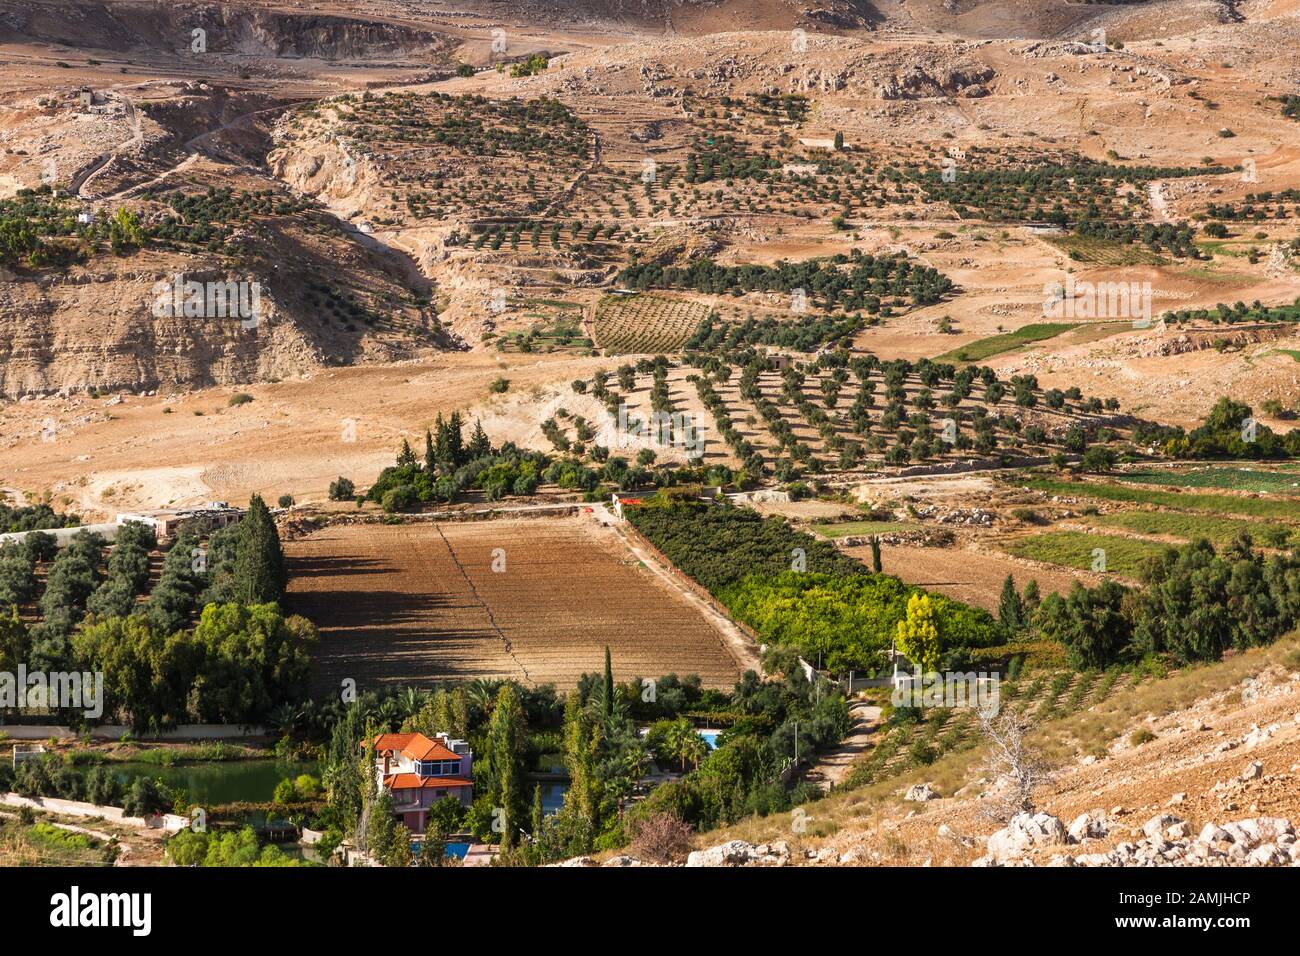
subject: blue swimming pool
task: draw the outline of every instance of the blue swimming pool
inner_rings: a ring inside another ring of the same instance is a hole
[[[447,842],[445,845],[445,856],[463,859],[467,856],[471,844],[467,842]],[[413,856],[418,857],[421,849],[421,843],[418,841],[413,841],[411,845]]]
[[[721,731],[717,730],[707,730],[701,729],[696,731],[706,743],[710,750],[716,750],[718,745],[717,741]]]

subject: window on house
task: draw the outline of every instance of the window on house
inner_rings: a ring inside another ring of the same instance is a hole
[[[459,761],[420,761],[418,767],[418,771],[423,777],[453,775],[459,771]]]

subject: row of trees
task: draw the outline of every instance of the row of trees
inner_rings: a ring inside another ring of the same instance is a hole
[[[829,311],[839,307],[849,312],[863,309],[873,314],[880,311],[882,297],[909,298],[913,305],[935,304],[954,288],[949,278],[931,267],[918,264],[904,256],[874,256],[855,249],[851,253],[793,263],[781,261],[773,266],[754,265],[724,266],[707,259],[700,259],[685,267],[664,266],[656,262],[634,263],[619,273],[619,281],[635,289],[661,288],[692,289],[699,292],[720,294],[762,291],[790,293],[802,289],[810,306],[815,298]]]
[[[0,549],[0,605],[9,604],[9,613],[0,618],[0,660],[11,671],[21,663],[37,671],[102,671],[106,678],[105,719],[119,718],[139,727],[157,728],[183,722],[254,722],[280,701],[301,699],[305,694],[310,649],[316,630],[305,619],[285,617],[278,607],[289,577],[276,529],[264,502],[255,495],[244,518],[213,535],[205,550],[193,534],[182,531],[164,556],[159,580],[146,598],[156,540],[152,529],[138,523],[123,524],[105,563],[103,537],[81,530],[61,551],[47,532],[31,532],[22,543]],[[17,611],[35,600],[41,620],[30,627]],[[38,562],[49,563],[41,595],[35,569]],[[84,718],[78,708],[63,716],[77,723]],[[207,608],[194,631],[187,630],[200,610]]]
[[[1300,624],[1300,554],[1266,556],[1254,550],[1249,535],[1244,532],[1220,554],[1208,541],[1200,540],[1182,547],[1168,549],[1150,561],[1140,576],[1146,588],[1134,591],[1108,580],[1091,589],[1077,582],[1067,595],[1047,595],[1032,620],[1042,635],[1065,645],[1077,667],[1101,668],[1154,654],[1168,654],[1182,662],[1218,660],[1226,650],[1266,645]]]
[[[910,600],[919,593],[894,577],[872,572],[828,543],[793,529],[780,517],[763,518],[746,508],[652,501],[624,511],[629,521],[679,568],[709,590],[736,616],[768,642],[795,648],[808,659],[818,659],[831,670],[872,669],[880,665],[900,622],[907,620]],[[926,608],[939,632],[943,651],[998,644],[1007,633],[987,612],[938,595],[927,595]]]

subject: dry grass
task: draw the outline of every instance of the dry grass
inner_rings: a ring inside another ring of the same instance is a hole
[[[731,826],[695,836],[695,847],[712,846],[735,838],[757,843],[786,838],[794,849],[826,832],[837,833],[837,847],[856,846],[871,865],[916,865],[927,859],[934,865],[967,865],[980,851],[942,837],[902,842],[889,833],[889,818],[913,804],[904,804],[900,794],[911,785],[927,781],[944,797],[953,795],[977,778],[988,751],[982,744],[965,750],[947,753],[928,766],[855,789],[833,793],[819,802],[806,805],[803,833],[793,831],[791,814],[749,818]],[[1247,650],[1218,663],[1187,667],[1165,676],[1126,686],[1093,708],[1040,725],[1033,739],[1048,761],[1064,768],[1138,728],[1150,718],[1158,718],[1189,707],[1196,702],[1239,687],[1243,680],[1278,665],[1289,670],[1300,666],[1300,633],[1294,633],[1269,647]]]

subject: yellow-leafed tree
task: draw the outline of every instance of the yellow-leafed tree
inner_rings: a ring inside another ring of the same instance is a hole
[[[928,595],[915,593],[909,598],[905,618],[897,623],[897,649],[924,673],[937,671],[940,661],[940,640],[932,603]]]

